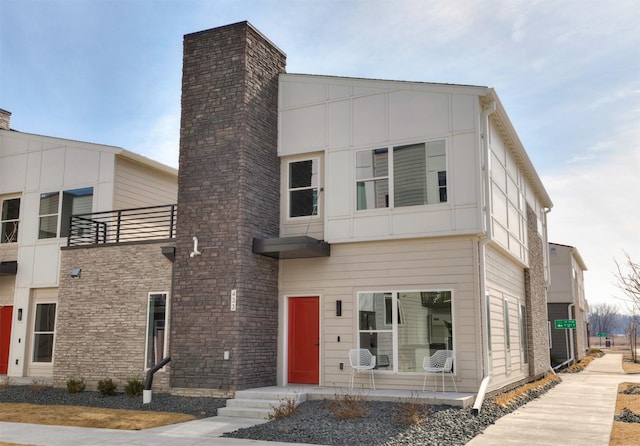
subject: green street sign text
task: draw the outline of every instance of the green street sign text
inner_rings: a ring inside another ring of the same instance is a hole
[[[598,333],[597,336],[600,337],[605,337],[608,335],[605,333]]]
[[[558,329],[576,329],[576,320],[574,319],[570,319],[568,320],[555,320],[555,328]]]

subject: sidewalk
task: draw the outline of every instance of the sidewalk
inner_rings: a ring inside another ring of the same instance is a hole
[[[591,362],[585,371],[575,374],[562,374],[562,382],[540,398],[503,417],[468,443],[468,446],[521,445],[552,446],[601,446],[608,446],[613,420],[618,384],[622,382],[640,382],[640,375],[625,375],[622,369],[622,354],[608,354]],[[184,423],[139,431],[112,430],[23,424],[19,423],[0,423],[0,440],[22,444],[54,446],[81,445],[102,446],[115,445],[162,446],[176,445],[193,446],[199,445],[234,446],[248,445],[263,446],[296,446],[294,443],[270,442],[219,437],[224,433],[255,425],[258,420],[220,417],[211,417]]]
[[[640,382],[640,375],[625,375],[622,366],[622,354],[608,354],[593,360],[583,372],[575,374],[561,374],[562,382],[540,398],[529,403],[510,414],[503,417],[472,440],[466,445],[473,446],[516,445],[556,446],[560,444],[564,446],[608,446],[612,428],[618,384],[622,382]]]

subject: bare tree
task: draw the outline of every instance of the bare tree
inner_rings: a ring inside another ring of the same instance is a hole
[[[619,321],[619,313],[617,305],[606,303],[601,303],[591,307],[591,311],[589,314],[589,321],[592,333],[607,333],[607,335],[612,334],[613,330],[618,327]]]
[[[637,351],[638,323],[640,311],[640,265],[632,260],[629,254],[625,253],[626,258],[623,264],[615,261],[617,271],[614,275],[616,280],[615,284],[625,294],[623,300],[630,310],[631,315],[629,325],[625,330],[631,346],[631,353],[633,362],[637,362]]]

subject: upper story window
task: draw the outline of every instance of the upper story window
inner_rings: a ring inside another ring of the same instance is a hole
[[[8,199],[0,200],[1,207],[0,230],[0,243],[16,243],[18,239],[19,218],[20,208],[20,198],[12,198]]]
[[[39,222],[39,239],[44,239],[68,236],[69,227],[72,215],[92,212],[93,187],[56,192],[42,193],[40,197]]]
[[[400,207],[422,205],[447,202],[446,145],[444,139],[430,142],[393,147],[391,151],[387,148],[361,151],[356,153],[356,180],[357,210],[391,207]]]
[[[319,159],[309,159],[300,161],[290,162],[288,166],[288,194],[289,202],[288,217],[294,217],[313,216],[318,214],[319,182]]]

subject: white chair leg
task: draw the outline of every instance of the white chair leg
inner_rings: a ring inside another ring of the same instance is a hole
[[[352,390],[354,385],[354,369],[352,369],[351,377],[350,382],[350,390]]]
[[[444,394],[445,390],[444,373],[444,372],[441,373],[442,379],[442,391]]]
[[[427,376],[426,372],[424,377],[423,384],[423,389],[421,390],[425,391]]]
[[[373,390],[376,390],[375,385],[375,380],[374,375],[372,370],[370,370],[371,383],[372,385]]]
[[[457,392],[457,386],[455,382],[455,380],[453,374],[450,374],[451,377],[454,385],[454,388],[457,394],[458,390]]]

